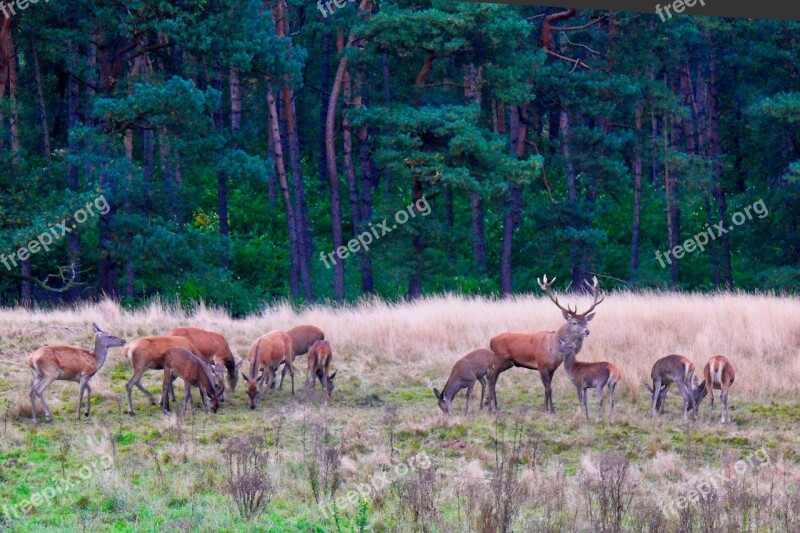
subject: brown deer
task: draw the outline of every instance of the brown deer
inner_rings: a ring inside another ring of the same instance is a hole
[[[221,334],[192,327],[182,327],[170,330],[164,335],[171,336],[179,336],[189,339],[197,350],[196,355],[202,358],[205,362],[211,364],[217,372],[217,365],[223,365],[227,371],[227,378],[231,393],[235,391],[238,380],[240,369],[245,359],[241,359],[237,364],[227,341]],[[223,383],[221,395],[221,402],[226,399],[227,393]]]
[[[603,396],[603,388],[607,386],[610,404],[610,423],[614,422],[615,388],[620,378],[621,373],[617,366],[608,362],[580,362],[575,359],[577,343],[567,339],[558,338],[559,350],[564,355],[564,367],[571,380],[577,389],[579,402],[587,419],[589,418],[588,411],[588,389],[596,387],[598,395],[598,410],[596,422],[600,422],[602,416]]]
[[[323,391],[325,405],[327,405],[331,399],[334,386],[334,379],[337,373],[329,374],[329,370],[333,359],[332,350],[329,342],[324,340],[318,340],[312,344],[308,351],[308,362],[306,383],[305,386],[306,390],[314,390],[316,383],[315,378],[319,380]]]
[[[325,333],[319,328],[312,325],[300,325],[286,331],[292,342],[294,354],[294,358],[305,354],[309,352],[310,348],[314,343],[325,339]],[[281,375],[280,388],[282,388],[283,381],[288,370],[285,365]],[[275,375],[271,385],[274,389],[277,379],[277,375]]]
[[[543,279],[537,279],[539,286],[556,306],[562,311],[562,315],[566,322],[556,331],[529,333],[504,333],[491,338],[490,347],[493,352],[505,359],[498,371],[492,374],[489,385],[490,400],[496,405],[496,380],[500,373],[515,366],[539,371],[545,390],[545,412],[555,413],[552,397],[551,384],[554,372],[562,364],[564,356],[559,350],[557,339],[562,338],[575,343],[575,355],[579,352],[582,346],[583,338],[591,334],[587,324],[596,316],[592,312],[604,299],[599,290],[597,278],[593,278],[593,284],[583,280],[595,299],[587,311],[580,313],[570,307],[562,307],[551,290],[552,285],[556,279],[548,281],[546,274]]]
[[[123,346],[125,341],[100,329],[96,323],[92,323],[95,336],[95,345],[93,353],[80,347],[61,345],[45,346],[38,349],[27,358],[27,363],[33,373],[33,382],[30,394],[31,410],[34,424],[37,423],[35,401],[37,396],[43,408],[45,417],[48,422],[52,421],[52,414],[45,401],[43,394],[55,380],[72,381],[79,382],[79,390],[76,414],[76,420],[80,420],[80,413],[84,392],[86,393],[86,407],[85,416],[89,417],[91,401],[91,388],[89,381],[102,367],[106,359],[109,348]]]
[[[221,397],[221,393],[217,376],[211,367],[203,360],[184,348],[174,347],[167,350],[163,356],[164,376],[162,389],[161,408],[166,413],[170,412],[169,393],[174,381],[179,377],[184,381],[186,394],[184,402],[184,412],[192,400],[190,390],[193,385],[200,390],[201,402],[204,412],[208,413],[208,406],[206,400],[207,395],[211,402],[211,412],[216,413],[219,407]]]
[[[500,367],[506,360],[487,349],[477,349],[467,354],[456,362],[441,393],[437,388],[433,388],[439,407],[446,415],[450,414],[452,401],[460,390],[466,388],[466,415],[469,415],[469,407],[472,393],[476,380],[481,384],[481,392],[480,409],[484,407],[484,397],[488,378],[490,378],[495,368]]]
[[[164,353],[171,348],[183,348],[194,354],[198,351],[188,338],[176,336],[151,336],[137,339],[126,346],[124,350],[125,355],[131,362],[133,369],[133,375],[126,385],[128,408],[128,414],[134,416],[131,394],[134,386],[145,394],[153,405],[157,403],[154,396],[140,383],[145,370],[160,370],[164,369]],[[174,393],[170,388],[170,395],[175,399]]]
[[[714,401],[713,389],[721,389],[720,397],[723,404],[722,423],[730,422],[730,418],[728,404],[728,393],[735,380],[735,368],[731,362],[724,356],[720,355],[716,355],[709,360],[704,368],[704,372],[705,384],[702,396],[706,394],[710,395],[710,407],[713,411]],[[699,402],[702,397],[695,400]]]
[[[281,364],[285,364],[288,368],[291,375],[292,389],[294,395],[294,371],[292,367],[293,357],[293,351],[291,339],[285,332],[274,330],[260,337],[251,345],[248,355],[250,366],[250,375],[241,374],[247,383],[250,409],[255,409],[263,398],[266,391],[261,392],[266,379],[266,388],[269,389],[275,378],[275,373]]]
[[[669,355],[658,360],[654,365],[651,371],[652,386],[645,384],[652,397],[651,417],[655,416],[656,412],[663,413],[669,387],[675,383],[684,401],[682,420],[686,420],[688,409],[692,409],[696,419],[698,398],[700,393],[700,386],[694,375],[695,367],[694,363],[686,357],[678,355]]]

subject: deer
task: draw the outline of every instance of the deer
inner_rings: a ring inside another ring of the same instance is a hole
[[[556,414],[552,399],[552,389],[551,384],[554,373],[563,361],[564,355],[559,351],[558,338],[563,338],[575,343],[575,355],[580,351],[584,338],[590,335],[588,324],[595,316],[593,312],[598,305],[604,301],[604,297],[598,289],[597,277],[593,277],[592,284],[584,280],[585,285],[593,296],[593,301],[588,310],[579,314],[577,308],[563,307],[550,289],[557,278],[548,281],[546,274],[543,279],[537,278],[538,285],[549,298],[562,312],[565,323],[556,331],[544,331],[532,333],[503,333],[492,338],[490,342],[490,349],[505,360],[495,373],[493,373],[489,383],[490,400],[496,408],[496,382],[500,373],[514,366],[538,371],[545,389],[545,412]]]
[[[434,395],[437,399],[438,405],[444,414],[450,415],[452,401],[460,390],[466,388],[466,415],[469,415],[470,401],[473,389],[476,381],[481,384],[481,391],[480,410],[484,405],[484,399],[487,383],[487,377],[491,376],[494,370],[502,365],[506,361],[489,349],[477,349],[465,355],[456,362],[441,393],[437,388],[433,388]]]
[[[90,379],[100,371],[105,362],[109,348],[123,346],[125,341],[102,330],[97,324],[93,322],[92,326],[95,334],[94,352],[76,346],[56,345],[40,347],[27,358],[27,363],[32,372],[33,382],[30,394],[31,408],[33,423],[38,423],[34,401],[38,398],[43,408],[46,420],[52,423],[52,414],[48,407],[44,398],[44,393],[53,382],[58,380],[79,382],[79,387],[76,420],[80,422],[80,415],[84,393],[86,393],[86,417],[90,416],[91,396]]]
[[[728,402],[728,393],[735,380],[735,368],[731,362],[724,356],[720,355],[716,355],[709,360],[704,368],[704,375],[705,381],[702,396],[695,400],[699,402],[706,394],[710,395],[710,408],[713,412],[714,400],[713,389],[721,389],[720,397],[723,404],[723,409],[721,422],[724,424],[730,421]]]
[[[127,345],[124,349],[125,356],[131,361],[133,369],[133,375],[126,385],[128,412],[129,416],[135,416],[132,404],[132,391],[135,386],[148,397],[152,405],[156,405],[155,397],[141,384],[141,379],[145,371],[150,369],[157,370],[164,370],[164,354],[168,349],[176,347],[185,349],[192,353],[199,352],[188,338],[177,336],[151,336],[139,338]],[[170,395],[175,399],[174,392],[170,385]]]
[[[603,408],[603,388],[607,387],[610,404],[610,422],[614,423],[615,389],[621,375],[619,368],[611,362],[580,362],[575,359],[577,343],[571,339],[557,338],[559,352],[564,355],[564,367],[570,379],[577,389],[579,402],[588,421],[589,418],[588,409],[588,389],[596,387],[598,395],[598,411],[596,419],[597,424],[601,420]]]
[[[275,373],[281,364],[287,365],[291,374],[292,392],[294,396],[294,372],[292,365],[294,352],[291,339],[286,332],[275,330],[260,337],[251,345],[248,355],[250,366],[250,375],[242,374],[247,384],[247,391],[250,409],[254,411],[267,391],[261,392],[266,379],[266,386],[268,390],[275,379]]]
[[[217,412],[221,399],[220,383],[214,369],[202,359],[184,348],[174,347],[168,349],[163,355],[164,376],[162,389],[161,406],[165,414],[170,412],[169,393],[174,381],[179,377],[184,381],[186,394],[184,402],[184,413],[191,400],[191,387],[195,385],[200,391],[201,402],[204,412],[208,413],[208,406],[206,400],[206,395],[210,400],[212,414]]]
[[[177,336],[189,339],[198,351],[195,354],[211,365],[219,373],[218,365],[223,365],[227,371],[227,378],[231,393],[235,391],[238,381],[239,371],[245,359],[241,359],[237,364],[227,341],[221,334],[193,327],[182,327],[172,329],[163,335],[170,336]],[[223,382],[221,394],[221,401],[225,401],[227,392]]]
[[[294,358],[307,354],[314,343],[325,339],[325,333],[319,328],[312,325],[300,325],[286,331],[292,342],[294,354]],[[281,376],[280,389],[287,372],[287,367],[284,366]],[[277,375],[275,375],[271,385],[273,389],[277,380]]]
[[[329,371],[333,358],[332,350],[329,342],[324,340],[316,340],[310,347],[308,351],[308,360],[307,375],[305,387],[308,390],[314,390],[316,383],[315,378],[319,380],[323,391],[325,405],[327,405],[332,397],[336,372],[329,374]]]
[[[693,362],[684,356],[674,354],[658,359],[651,370],[652,388],[648,383],[644,384],[652,397],[651,417],[655,416],[656,412],[663,413],[669,387],[675,383],[684,401],[682,420],[686,420],[688,410],[692,408],[695,419],[697,415],[697,407],[700,397],[700,389],[699,380],[694,376],[695,366]]]

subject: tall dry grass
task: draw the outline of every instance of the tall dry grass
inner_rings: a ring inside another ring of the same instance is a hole
[[[321,327],[333,344],[336,364],[343,376],[355,374],[366,383],[420,382],[426,385],[445,378],[453,361],[472,349],[488,346],[490,337],[505,331],[556,330],[563,322],[561,314],[547,298],[526,295],[503,300],[450,295],[424,298],[413,302],[389,303],[375,299],[342,306],[313,306],[296,312],[289,304],[275,305],[245,319],[233,319],[222,311],[200,306],[192,312],[157,302],[143,308],[127,310],[110,301],[59,310],[0,309],[0,357],[5,364],[5,377],[24,386],[30,381],[23,359],[39,345],[62,343],[92,346],[91,321],[128,340],[147,335],[158,334],[180,325],[191,325],[218,331],[227,337],[235,354],[243,358],[252,340],[272,329],[286,329],[305,322]],[[674,353],[685,355],[697,363],[699,373],[708,358],[718,353],[728,356],[737,368],[736,393],[755,399],[795,394],[800,377],[800,299],[786,296],[738,294],[684,294],[619,292],[608,294],[591,324],[592,333],[579,356],[583,360],[609,360],[617,364],[623,372],[623,385],[636,397],[642,389],[641,384],[656,359]],[[586,308],[589,300],[566,294],[560,298]],[[508,383],[530,378],[529,372],[518,370]],[[568,387],[565,376],[556,379],[556,389]],[[121,350],[113,350],[109,362],[122,359]]]

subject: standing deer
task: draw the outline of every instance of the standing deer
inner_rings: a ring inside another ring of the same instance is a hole
[[[491,376],[494,369],[503,364],[505,360],[489,349],[478,349],[467,354],[456,362],[442,391],[433,388],[439,407],[446,415],[450,414],[452,400],[460,390],[466,388],[466,415],[469,415],[469,408],[472,392],[476,381],[481,383],[481,393],[480,408],[483,409],[486,384],[486,378]]]
[[[291,339],[293,350],[293,354],[294,358],[305,354],[309,352],[310,348],[314,343],[325,339],[325,333],[319,328],[312,325],[299,325],[285,332]],[[288,370],[285,365],[281,375],[281,387],[286,374]],[[277,368],[272,383],[272,388],[274,388],[277,380]]]
[[[596,387],[598,395],[598,410],[596,422],[600,422],[602,416],[603,394],[603,388],[607,386],[610,403],[610,423],[614,422],[615,389],[621,374],[617,366],[608,362],[580,362],[575,359],[577,343],[566,339],[558,338],[559,350],[564,355],[564,367],[571,380],[577,389],[579,402],[587,419],[589,418],[588,411],[588,389]]]
[[[686,420],[688,409],[692,409],[696,419],[700,390],[698,380],[693,380],[695,367],[694,363],[686,357],[678,355],[669,355],[658,360],[654,365],[651,371],[652,386],[645,384],[652,397],[651,417],[655,416],[656,412],[663,413],[670,384],[675,383],[684,401],[682,420]]]
[[[126,346],[124,351],[127,357],[131,362],[133,369],[133,375],[126,385],[128,408],[128,415],[134,416],[131,394],[134,386],[146,395],[152,404],[156,405],[155,397],[140,383],[144,372],[149,369],[160,370],[164,369],[164,354],[168,349],[176,347],[183,348],[194,354],[198,351],[188,338],[176,336],[151,336],[137,339]],[[170,394],[174,400],[174,393],[170,386]]]
[[[710,395],[710,400],[711,410],[713,410],[714,402],[714,396],[713,389],[721,389],[720,397],[723,404],[722,423],[730,422],[730,418],[728,404],[728,396],[729,390],[735,379],[735,368],[727,358],[721,355],[716,355],[709,360],[704,368],[705,387],[703,397],[706,393]]]
[[[221,334],[192,327],[182,327],[173,329],[164,334],[168,336],[177,336],[187,338],[194,345],[197,350],[195,354],[211,365],[217,370],[217,365],[223,365],[227,371],[228,384],[232,394],[238,382],[239,372],[244,359],[236,363],[227,341]],[[221,402],[226,399],[227,393],[223,383],[221,395]]]
[[[500,373],[515,366],[539,371],[545,390],[545,412],[555,413],[552,397],[551,384],[554,372],[563,362],[564,356],[559,350],[557,338],[562,338],[575,343],[575,355],[579,352],[582,346],[583,338],[590,335],[588,324],[595,316],[592,312],[604,299],[599,290],[597,278],[593,278],[592,284],[583,280],[595,299],[587,311],[580,313],[570,307],[563,308],[551,290],[552,285],[556,279],[548,281],[546,274],[543,279],[537,279],[539,286],[556,306],[562,311],[562,315],[566,322],[556,331],[528,333],[504,333],[491,338],[490,349],[505,360],[497,372],[493,373],[490,382],[490,400],[496,405],[496,381]]]
[[[123,346],[125,341],[100,329],[96,323],[92,323],[95,336],[95,342],[94,353],[79,347],[63,345],[45,346],[38,349],[28,357],[27,363],[33,373],[33,382],[30,394],[31,409],[34,424],[37,423],[35,401],[38,396],[48,422],[52,421],[52,414],[45,401],[43,394],[55,380],[74,381],[79,382],[79,390],[76,414],[76,420],[80,420],[80,413],[84,392],[86,392],[86,407],[85,416],[89,417],[91,401],[91,388],[89,381],[102,367],[106,359],[109,348]]]
[[[208,413],[208,406],[206,400],[206,395],[211,400],[211,412],[217,412],[221,398],[220,386],[217,375],[207,363],[184,348],[175,347],[167,350],[164,354],[164,375],[161,402],[162,410],[166,413],[170,412],[169,393],[174,381],[179,377],[184,381],[186,394],[184,402],[184,412],[192,400],[190,390],[193,385],[200,390],[201,402],[204,412]]]
[[[275,378],[275,373],[281,364],[285,364],[288,368],[291,375],[292,389],[294,395],[294,371],[292,367],[293,357],[293,351],[291,339],[285,332],[274,330],[260,337],[251,345],[248,355],[250,366],[250,375],[241,374],[247,383],[248,389],[249,405],[251,409],[255,409],[263,398],[266,391],[261,392],[266,379],[266,388],[269,389]]]
[[[305,387],[308,390],[314,390],[316,383],[315,377],[318,379],[323,390],[325,406],[329,404],[334,386],[335,372],[329,375],[329,370],[333,357],[331,347],[329,342],[324,340],[318,340],[312,344],[308,351],[308,360],[307,375]]]

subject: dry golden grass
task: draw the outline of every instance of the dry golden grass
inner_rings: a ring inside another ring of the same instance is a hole
[[[286,329],[305,322],[321,327],[333,344],[336,366],[342,370],[340,381],[354,375],[368,384],[413,383],[428,385],[445,380],[453,362],[468,351],[487,346],[490,338],[500,332],[554,330],[563,323],[560,313],[545,297],[521,296],[505,300],[443,296],[398,303],[369,300],[346,306],[314,306],[298,312],[287,304],[266,308],[262,313],[243,319],[232,319],[224,312],[202,306],[191,313],[158,303],[137,310],[124,310],[111,300],[61,311],[0,309],[0,346],[8,383],[26,388],[30,378],[24,357],[40,345],[62,343],[92,346],[90,322],[95,322],[128,340],[160,333],[177,326],[190,325],[221,332],[228,339],[235,354],[245,358],[248,345],[256,338],[271,329]],[[800,381],[800,299],[768,295],[720,294],[610,293],[599,309],[579,358],[583,360],[606,360],[615,362],[623,371],[623,387],[635,400],[643,389],[642,384],[655,360],[671,353],[686,355],[696,363],[699,374],[707,359],[716,354],[726,354],[738,369],[734,394],[754,400],[794,394]],[[508,387],[533,378],[527,371],[508,372],[501,380],[501,387]],[[557,393],[569,386],[564,372],[557,373],[555,383]],[[584,307],[589,301],[567,295],[561,298]],[[122,350],[112,350],[109,363],[122,360]],[[95,381],[106,392],[102,373]]]

